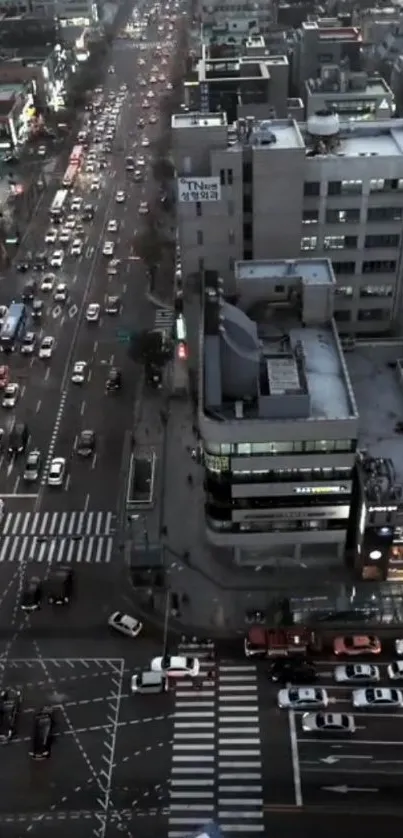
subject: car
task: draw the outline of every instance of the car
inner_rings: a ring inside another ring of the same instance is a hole
[[[73,571],[70,567],[60,566],[51,573],[47,581],[46,587],[47,589],[47,600],[50,605],[57,605],[57,606],[69,604],[73,596],[74,580],[74,575]]]
[[[74,197],[71,204],[71,208],[72,212],[77,212],[81,211],[83,200],[81,197]],[[90,156],[91,155],[88,155],[88,160]]]
[[[54,298],[55,302],[66,302],[68,295],[68,289],[66,284],[64,283],[58,283],[55,290],[54,294]]]
[[[399,660],[393,662],[387,666],[387,673],[388,677],[392,680],[403,680],[403,661]]]
[[[66,471],[66,462],[65,458],[59,457],[54,457],[51,461],[48,474],[47,482],[49,486],[58,487],[62,486],[65,477]]]
[[[28,483],[32,483],[37,481],[39,477],[41,466],[41,455],[39,451],[35,449],[29,452],[25,465],[23,475],[23,480]]]
[[[104,256],[108,256],[109,257],[113,256],[113,255],[115,248],[115,243],[112,241],[105,241],[104,243],[102,252]]]
[[[96,177],[95,179],[94,177],[90,185],[90,191],[94,192],[99,191],[101,183],[101,181],[99,177]]]
[[[61,268],[63,264],[64,258],[64,251],[62,250],[58,250],[54,251],[50,259],[50,266],[56,268]]]
[[[142,104],[142,108],[144,109],[148,109],[150,108],[150,104],[148,100],[146,99],[145,99]]]
[[[9,742],[15,734],[17,730],[18,721],[21,705],[22,694],[20,690],[7,688],[2,690],[0,697],[0,743],[5,744]]]
[[[23,301],[30,303],[33,299],[35,295],[37,289],[37,285],[36,280],[32,279],[25,283],[21,296]]]
[[[56,280],[56,277],[54,273],[46,273],[43,278],[40,286],[40,290],[45,293],[52,291]]]
[[[149,118],[149,124],[155,124],[157,123],[157,119],[156,115],[152,114]]]
[[[334,674],[335,681],[338,683],[367,683],[378,682],[380,679],[380,671],[378,666],[367,664],[348,664],[344,666],[340,665],[335,667]]]
[[[44,145],[40,145],[37,150],[37,154],[42,157],[46,155],[47,151],[46,146]]]
[[[23,611],[30,613],[36,611],[41,607],[42,595],[42,583],[38,576],[31,576],[25,583],[22,592],[20,606]]]
[[[76,223],[76,218],[74,214],[69,214],[66,220],[64,225],[66,229],[71,231],[75,229]]]
[[[46,251],[39,251],[35,256],[33,262],[33,270],[40,271],[46,268],[47,262],[47,255]]]
[[[99,323],[101,307],[98,303],[91,303],[87,306],[86,313],[86,321],[89,323]]]
[[[52,356],[55,344],[55,338],[51,336],[45,336],[42,340],[39,349],[38,355],[40,359],[50,359]]]
[[[56,242],[58,236],[58,232],[57,229],[53,228],[48,230],[45,236],[45,243],[48,244],[52,244]]]
[[[359,655],[377,655],[381,653],[381,643],[378,637],[371,635],[348,635],[336,637],[333,642],[333,653],[336,655],[354,656]]]
[[[107,392],[114,391],[121,389],[122,383],[122,377],[121,370],[115,367],[112,367],[109,372],[109,374],[106,383],[106,388]]]
[[[77,455],[83,458],[87,458],[91,456],[95,452],[96,444],[96,433],[92,430],[87,429],[81,431],[79,435],[77,440],[76,449]]]
[[[143,118],[139,118],[137,121],[137,126],[139,129],[143,129],[145,125],[144,119]]]
[[[10,383],[4,388],[3,392],[2,407],[5,408],[14,408],[17,402],[19,394],[19,384],[15,383]]]
[[[44,706],[35,714],[33,722],[31,746],[29,754],[32,759],[39,760],[50,758],[54,736],[54,729],[55,725],[54,718],[54,711],[52,707]]]
[[[41,318],[43,313],[44,305],[43,301],[39,298],[35,298],[32,302],[31,311],[32,319],[37,320]]]
[[[126,199],[126,194],[123,190],[119,190],[116,192],[115,199],[116,203],[124,203]]]
[[[22,422],[17,422],[13,427],[10,434],[8,445],[8,452],[10,456],[15,456],[25,451],[27,445],[29,440],[29,430],[27,425]]]
[[[315,666],[304,658],[280,657],[273,660],[269,672],[269,677],[272,682],[284,684],[313,684],[317,679],[317,672]]]
[[[138,208],[139,215],[147,215],[149,212],[149,207],[147,202],[143,201],[141,201],[139,205],[139,210]]]
[[[83,248],[83,242],[79,239],[75,239],[72,244],[71,247],[70,252],[72,256],[79,256],[82,254]]]
[[[27,272],[31,267],[32,255],[31,254],[27,254],[27,256],[16,263],[16,270],[23,273]]]
[[[369,687],[364,689],[354,690],[352,694],[352,700],[353,706],[357,708],[374,707],[403,707],[403,692],[397,688],[377,687]]]
[[[144,173],[142,169],[136,169],[134,173],[134,181],[138,183],[143,182],[144,178]]]
[[[70,229],[62,228],[62,229],[59,234],[59,242],[62,244],[68,244],[71,238],[72,232]]]
[[[108,262],[107,270],[107,274],[110,275],[116,275],[118,272],[118,268],[120,264],[120,260],[118,259],[113,259]]]
[[[88,174],[94,174],[96,169],[95,162],[91,161],[87,163],[85,167],[85,173]]]
[[[348,734],[353,734],[356,729],[355,720],[353,714],[341,713],[327,713],[320,712],[316,713],[305,713],[302,717],[302,728],[305,733]]]
[[[9,382],[10,370],[8,366],[3,364],[4,365],[0,365],[0,389],[4,390],[7,385]]]
[[[104,310],[106,314],[113,315],[119,314],[120,310],[120,305],[121,305],[119,296],[115,295],[108,295],[106,298]]]
[[[141,142],[141,146],[144,148],[148,148],[150,145],[150,141],[147,137],[143,137]]]
[[[109,627],[126,636],[133,638],[137,637],[140,633],[142,631],[143,625],[139,620],[127,614],[116,611],[109,617],[108,622]]]
[[[140,168],[145,167],[146,163],[145,157],[141,155],[137,157],[136,162],[136,168]]]
[[[24,337],[21,344],[21,354],[26,355],[32,355],[34,351],[36,342],[36,336],[34,332],[27,332]]]
[[[108,223],[107,228],[107,232],[110,233],[114,233],[118,232],[118,229],[119,225],[117,220],[115,219],[111,219]]]
[[[90,204],[86,204],[84,207],[82,215],[82,220],[85,221],[89,221],[93,220],[95,214],[95,210],[93,206]]]
[[[297,687],[283,689],[279,691],[277,699],[278,707],[284,709],[303,709],[327,707],[328,703],[328,696],[326,690],[320,687]]]
[[[87,375],[87,363],[84,361],[77,361],[74,365],[72,373],[71,378],[72,383],[78,384],[82,384],[85,380]]]
[[[150,84],[155,84],[157,81],[156,77],[152,75],[150,78]]]
[[[165,82],[165,76],[164,74],[160,74],[158,78],[159,82]]]
[[[193,678],[198,676],[200,669],[200,664],[198,658],[194,657],[181,656],[181,655],[176,656],[164,655],[166,656],[153,658],[150,665],[151,672],[161,672],[172,678],[179,678],[188,677]]]

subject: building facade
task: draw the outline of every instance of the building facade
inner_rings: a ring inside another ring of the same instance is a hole
[[[330,258],[336,278],[334,316],[342,332],[351,335],[389,333],[401,319],[402,295],[401,270],[403,202],[403,120],[341,123],[335,114],[322,114],[301,127],[291,120],[238,120],[236,125],[228,126],[225,114],[184,113],[172,117],[174,159],[178,177],[178,221],[184,279],[200,275],[207,269],[217,270],[230,294],[234,288],[234,265],[239,260],[319,258]]]

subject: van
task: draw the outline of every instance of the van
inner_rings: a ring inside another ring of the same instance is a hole
[[[140,673],[133,675],[131,681],[131,693],[154,694],[160,694],[166,692],[167,688],[167,680],[165,675],[160,672],[144,671]]]
[[[24,423],[16,423],[11,431],[9,439],[8,451],[10,455],[16,455],[24,452],[27,446],[29,438],[29,431],[27,425]]]

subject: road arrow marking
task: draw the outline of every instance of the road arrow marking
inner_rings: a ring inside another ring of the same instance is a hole
[[[380,790],[378,788],[366,787],[350,787],[346,785],[336,785],[334,786],[330,786],[322,787],[322,790],[328,791],[341,794],[346,794],[350,792],[372,793],[376,793]]]
[[[373,755],[346,755],[334,756],[330,755],[330,756],[320,759],[320,763],[321,762],[331,765],[336,763],[343,759],[373,760]]]
[[[52,314],[53,318],[57,319],[61,315],[62,311],[61,307],[57,305],[52,310]]]

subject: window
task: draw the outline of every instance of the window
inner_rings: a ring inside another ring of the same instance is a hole
[[[390,309],[368,309],[367,310],[361,309],[358,312],[358,321],[375,321],[390,320]]]
[[[343,180],[341,183],[341,190],[342,194],[362,194],[362,180]]]
[[[337,322],[342,323],[349,322],[351,319],[351,312],[347,310],[335,310],[334,313],[334,318]]]
[[[230,229],[228,232],[228,241],[230,245],[233,245],[235,242],[235,234],[233,229]]]
[[[324,249],[331,250],[338,249],[353,248],[357,247],[357,236],[324,236]]]
[[[377,286],[373,285],[367,285],[360,288],[360,297],[392,297],[393,293],[393,285],[381,285]]]
[[[318,223],[319,217],[319,212],[316,210],[304,210],[302,220],[303,224],[314,224]]]
[[[384,222],[401,221],[403,216],[403,208],[399,207],[372,207],[368,208],[367,215],[367,222]]]
[[[385,187],[385,180],[381,178],[377,179],[371,179],[369,183],[369,190],[372,194],[372,192],[376,192],[383,191]]]
[[[245,195],[244,193],[243,200],[243,212],[246,213],[251,213],[252,211],[252,199],[250,195]]]
[[[301,240],[301,250],[306,251],[308,251],[315,250],[317,246],[317,236],[312,236],[310,237],[303,237]]]
[[[233,185],[233,170],[231,169],[227,169],[227,181],[228,185]]]
[[[329,196],[340,195],[341,193],[341,182],[339,181],[329,181],[328,184],[328,188],[327,193]]]
[[[333,270],[336,275],[347,275],[355,273],[355,261],[346,261],[342,262],[336,261],[332,261]]]
[[[200,202],[196,202],[196,215],[197,217],[201,217],[202,213],[202,206]]]
[[[319,196],[320,194],[320,182],[313,181],[315,182],[305,182],[304,185],[304,195],[307,196]]]
[[[373,260],[369,261],[363,261],[363,274],[374,273],[396,273],[396,264],[397,264],[395,260]]]
[[[398,178],[400,179],[386,179],[385,182],[385,190],[392,191],[402,191],[403,189],[403,178]]]
[[[285,286],[283,285],[275,285],[274,290],[275,293],[280,294],[284,294],[285,292]]]
[[[222,169],[220,171],[220,183],[223,187],[224,186],[226,182],[225,181],[225,171],[226,170]]]
[[[201,230],[197,230],[197,244],[198,246],[202,246],[203,244],[203,231]]]
[[[351,286],[337,286],[335,292],[337,296],[349,298],[353,296],[353,287]]]
[[[250,163],[244,163],[243,166],[243,179],[244,183],[252,183],[252,164]]]
[[[251,241],[252,239],[252,224],[248,223],[244,223],[243,228],[243,234],[244,240]]]
[[[235,207],[234,202],[233,200],[229,200],[228,203],[228,215],[232,217],[233,215],[234,217]]]
[[[365,237],[365,249],[391,247],[396,249],[399,245],[399,235],[393,234],[381,234],[377,235],[369,235]]]
[[[360,211],[358,207],[353,209],[330,209],[326,211],[326,223],[338,223],[359,222],[360,218]]]

